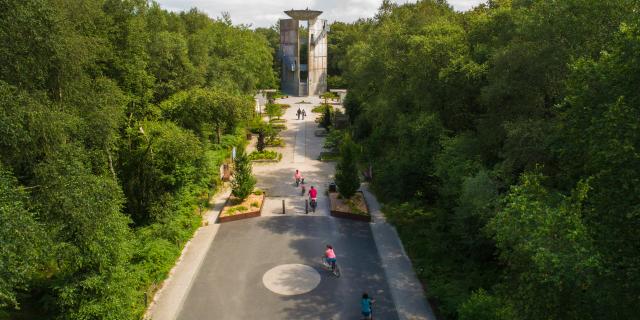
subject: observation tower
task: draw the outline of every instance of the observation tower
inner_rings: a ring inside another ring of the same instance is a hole
[[[309,10],[295,10],[284,11],[292,19],[283,19],[279,20],[280,32],[280,54],[282,63],[281,90],[288,95],[298,96],[319,95],[327,91],[327,36],[328,28],[327,21],[319,18],[323,11]]]

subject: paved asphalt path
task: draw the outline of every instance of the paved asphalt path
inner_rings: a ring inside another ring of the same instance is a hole
[[[364,289],[376,298],[374,311],[377,319],[397,319],[389,291],[368,223],[338,219],[324,216],[284,216],[280,217],[264,217],[227,223],[222,225],[207,255],[178,316],[180,320],[195,319],[235,320],[242,319],[360,319],[359,299]],[[263,285],[262,275],[275,266],[293,263],[304,264],[315,268],[321,275],[321,283],[313,290],[302,295],[284,296],[271,292]],[[321,267],[320,259],[327,241],[334,245],[343,277],[336,278]]]
[[[254,173],[258,179],[260,188],[264,189],[272,200],[268,200],[263,211],[269,212],[270,205],[280,206],[280,197],[287,196],[295,198],[287,198],[288,215],[272,215],[221,224],[184,301],[177,318],[183,320],[305,319],[360,319],[360,298],[364,290],[377,300],[374,310],[375,318],[389,320],[398,319],[369,223],[338,219],[329,216],[324,189],[334,171],[334,164],[316,161],[322,149],[323,139],[313,134],[317,127],[313,120],[317,115],[310,113],[312,106],[321,103],[317,97],[304,97],[312,104],[297,104],[302,99],[294,97],[281,102],[293,104],[283,117],[288,120],[289,129],[281,134],[288,146],[277,150],[283,153],[283,160],[276,164],[254,165]],[[314,268],[321,274],[321,281],[316,288],[304,294],[287,296],[272,292],[263,285],[262,276],[269,270],[282,264],[303,264]],[[296,198],[297,188],[291,185],[294,169],[300,169],[311,184],[319,187],[319,212],[303,216],[296,204],[303,203],[305,197]],[[320,258],[327,242],[334,246],[342,272],[342,278],[336,278],[321,267]],[[306,109],[310,117],[304,120],[298,120],[295,113],[298,107]]]

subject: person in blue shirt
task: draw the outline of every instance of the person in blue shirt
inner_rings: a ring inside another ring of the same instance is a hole
[[[369,295],[365,292],[362,296],[361,303],[361,312],[364,318],[362,319],[372,319],[372,305],[374,302],[374,300],[368,296]]]

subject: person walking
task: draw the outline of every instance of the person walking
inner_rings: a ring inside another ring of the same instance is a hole
[[[301,117],[302,112],[300,108],[298,108],[297,113],[297,119],[300,120],[300,115]]]
[[[302,111],[302,119],[303,121],[306,116],[306,112],[304,108]]]

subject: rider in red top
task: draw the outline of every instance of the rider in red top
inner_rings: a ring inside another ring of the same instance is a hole
[[[312,200],[316,200],[317,198],[317,189],[314,188],[314,186],[311,186],[309,191],[309,195]]]

